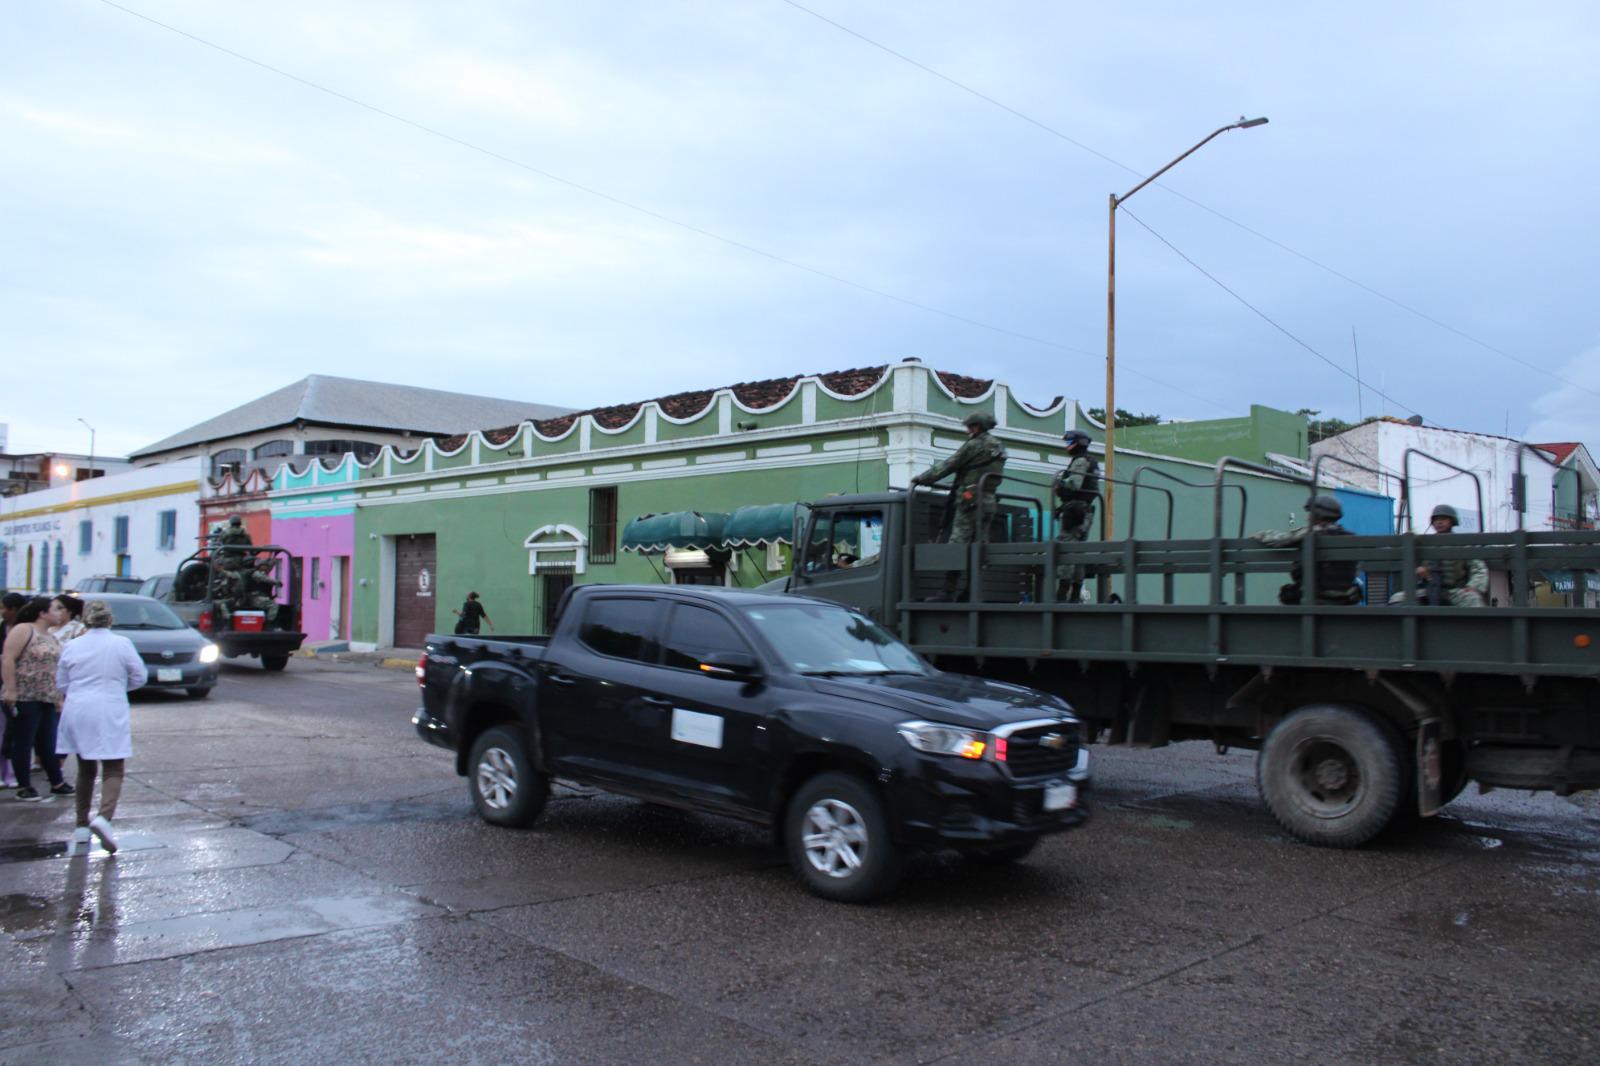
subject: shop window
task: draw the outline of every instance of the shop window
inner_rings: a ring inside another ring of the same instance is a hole
[[[614,486],[592,488],[589,493],[589,522],[588,561],[592,563],[615,563],[617,540],[618,488]]]

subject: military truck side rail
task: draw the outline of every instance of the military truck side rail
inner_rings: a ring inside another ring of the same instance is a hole
[[[900,637],[945,668],[1058,692],[1107,742],[1151,746],[1187,739],[1258,750],[1258,780],[1266,806],[1291,834],[1310,843],[1346,847],[1364,843],[1401,814],[1433,814],[1468,784],[1566,792],[1600,787],[1600,610],[1543,607],[1529,601],[1530,582],[1542,570],[1600,571],[1600,532],[1308,537],[1295,549],[1269,548],[1249,538],[931,543],[939,493],[895,491],[824,499],[813,504],[813,531],[835,511],[883,513],[881,554],[846,570],[807,564],[818,543],[807,533],[789,591],[845,602],[899,629]],[[1367,605],[1279,604],[1273,579],[1298,563],[1310,587],[1320,561],[1358,562],[1369,575],[1388,573],[1399,588],[1414,588],[1416,566],[1473,558],[1510,574],[1510,604],[1483,608]],[[1116,586],[1124,602],[1058,602],[1058,578],[1078,566]],[[928,595],[952,569],[965,575],[957,602],[933,602]],[[990,535],[1010,528],[997,520]]]

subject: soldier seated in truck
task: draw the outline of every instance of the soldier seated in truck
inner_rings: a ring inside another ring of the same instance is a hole
[[[1342,506],[1335,496],[1320,494],[1309,498],[1305,507],[1309,520],[1307,525],[1288,531],[1267,530],[1251,534],[1253,539],[1268,547],[1297,548],[1306,537],[1316,534],[1327,536],[1347,536],[1351,534],[1338,521],[1342,516]],[[1360,602],[1361,590],[1356,581],[1358,564],[1353,561],[1319,560],[1316,565],[1316,603],[1323,605],[1354,605]],[[1303,602],[1303,573],[1301,564],[1297,561],[1290,570],[1291,581],[1279,589],[1279,602],[1288,605],[1297,605]]]

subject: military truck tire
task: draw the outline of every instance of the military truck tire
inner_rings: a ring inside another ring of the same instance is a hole
[[[892,839],[883,802],[868,784],[852,774],[832,772],[816,776],[803,783],[787,806],[784,841],[795,873],[807,890],[823,898],[839,902],[864,903],[886,896],[898,884],[902,871],[902,855]]]
[[[979,865],[996,867],[1014,864],[1022,861],[1031,855],[1038,845],[1039,839],[1036,838],[1023,842],[1000,845],[968,852],[966,858]]]
[[[1298,840],[1320,846],[1346,848],[1359,846],[1386,828],[1406,800],[1407,767],[1405,746],[1397,731],[1382,719],[1362,709],[1346,705],[1314,704],[1298,709],[1280,721],[1267,736],[1257,761],[1258,786],[1264,802],[1282,827]]]
[[[520,732],[513,726],[497,726],[482,733],[472,746],[467,765],[469,789],[475,808],[482,819],[494,825],[513,828],[526,827],[536,820],[546,805],[550,789],[549,777],[534,767]]]
[[[285,668],[289,660],[289,656],[285,654],[264,654],[260,657],[263,669],[269,671],[280,671]]]

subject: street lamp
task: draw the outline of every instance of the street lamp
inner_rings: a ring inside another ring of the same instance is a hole
[[[88,466],[86,479],[92,479],[94,475],[95,429],[84,419],[80,417],[76,420],[85,425],[89,430],[91,435]]]
[[[1247,119],[1241,117],[1240,121],[1219,128],[1142,181],[1120,197],[1112,194],[1109,199],[1106,388],[1104,456],[1104,475],[1109,488],[1105,495],[1104,529],[1108,538],[1114,536],[1114,484],[1110,481],[1114,474],[1115,446],[1115,405],[1114,384],[1115,362],[1115,228],[1116,210],[1119,205],[1220,134],[1229,130],[1250,128],[1266,124],[1267,117]]]

